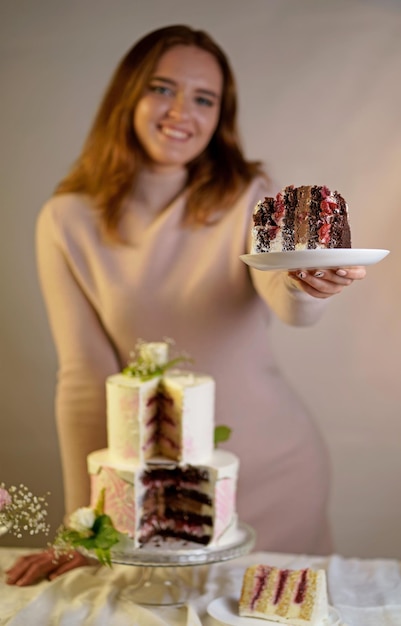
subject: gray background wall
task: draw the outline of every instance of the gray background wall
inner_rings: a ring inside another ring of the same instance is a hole
[[[401,84],[401,3],[396,1],[320,0],[154,0],[94,0],[59,2],[52,0],[2,0],[0,7],[0,74],[1,102],[0,135],[1,218],[0,273],[1,280],[0,477],[6,484],[27,483],[36,493],[50,492],[50,518],[55,531],[62,514],[62,484],[53,412],[56,360],[37,280],[34,251],[34,228],[38,211],[77,154],[104,89],[117,62],[137,37],[159,26],[180,22],[207,29],[227,51],[235,68],[240,94],[240,118],[248,157],[263,159],[275,179],[282,184],[326,184],[339,190],[350,203],[354,247],[390,248],[390,257],[369,269],[368,279],[333,300],[324,319],[314,329],[292,329],[275,322],[273,330],[278,355],[291,381],[304,397],[329,444],[333,469],[331,508],[337,552],[350,556],[401,557],[401,501],[399,485],[401,474],[400,366],[400,268]],[[21,539],[18,545],[41,545],[43,538]],[[16,544],[16,538],[4,536],[0,545]]]

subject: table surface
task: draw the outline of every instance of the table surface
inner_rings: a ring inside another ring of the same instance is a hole
[[[0,626],[123,626],[221,626],[222,622],[216,620],[208,615],[207,608],[211,601],[220,597],[239,596],[244,570],[248,565],[260,563],[296,569],[308,566],[325,569],[327,574],[329,601],[339,612],[345,626],[401,626],[401,562],[389,559],[350,559],[335,555],[324,557],[259,552],[221,563],[191,567],[167,568],[152,568],[151,575],[167,580],[173,575],[191,590],[185,606],[147,606],[136,603],[134,588],[140,576],[142,592],[148,583],[143,581],[143,574],[150,571],[137,566],[115,565],[111,568],[103,567],[82,567],[51,581],[43,581],[34,586],[22,588],[6,585],[4,571],[21,555],[36,551],[22,548],[0,548]]]

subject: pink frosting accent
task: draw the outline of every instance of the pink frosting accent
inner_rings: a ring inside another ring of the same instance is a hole
[[[101,471],[96,475],[91,475],[91,505],[94,506],[99,496],[101,489],[105,487],[105,511],[111,518],[117,530],[123,533],[127,533],[132,537],[135,532],[135,510],[134,487],[118,475],[117,471],[109,467],[103,467]]]
[[[128,424],[134,420],[138,420],[139,402],[139,394],[129,389],[121,391],[118,400],[119,419]],[[132,441],[128,440],[121,440],[121,437],[116,450],[122,459],[137,459],[139,455],[136,446],[134,446]]]
[[[119,400],[119,407],[120,411],[124,414],[124,419],[130,419],[133,413],[138,413],[139,403],[139,393],[132,393],[130,390],[125,393],[121,393]]]
[[[217,538],[227,527],[230,522],[232,517],[235,512],[235,499],[236,491],[234,482],[232,478],[226,478],[219,481],[216,486],[215,501],[215,525],[214,536]]]
[[[121,458],[126,460],[133,459],[137,459],[138,457],[138,453],[136,449],[131,443],[125,442],[124,443],[124,444],[118,446],[118,453]]]
[[[183,450],[185,454],[186,458],[190,459],[193,454],[195,454],[196,450],[196,446],[193,437],[189,435],[186,435],[184,439]]]

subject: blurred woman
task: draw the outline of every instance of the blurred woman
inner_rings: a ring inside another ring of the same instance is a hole
[[[179,25],[158,29],[138,41],[119,64],[104,97],[79,159],[40,213],[37,232],[37,247],[40,278],[59,361],[56,409],[64,482],[66,515],[89,502],[89,479],[85,460],[91,451],[106,447],[105,378],[123,369],[138,338],[153,342],[169,336],[194,358],[196,369],[210,374],[217,381],[216,423],[231,426],[233,436],[225,446],[241,458],[238,498],[239,517],[257,530],[257,549],[327,555],[332,549],[326,511],[329,489],[329,469],[325,445],[312,419],[279,370],[270,345],[269,326],[273,313],[287,324],[303,326],[314,324],[321,316],[329,298],[365,275],[364,267],[335,270],[259,272],[243,264],[238,257],[250,250],[251,216],[257,200],[277,192],[260,163],[245,159],[237,129],[237,104],[235,83],[227,56],[208,34]],[[52,578],[84,562],[80,554],[54,562],[51,551],[19,560],[8,573],[10,583],[26,585],[44,576]]]

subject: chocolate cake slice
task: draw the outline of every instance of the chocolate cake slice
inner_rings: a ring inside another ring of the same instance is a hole
[[[267,197],[257,203],[253,216],[252,241],[252,253],[279,252],[308,249],[351,248],[351,237],[349,221],[348,207],[343,197],[336,191],[332,192],[327,186],[305,186],[295,187],[291,185],[282,189],[275,197]]]

